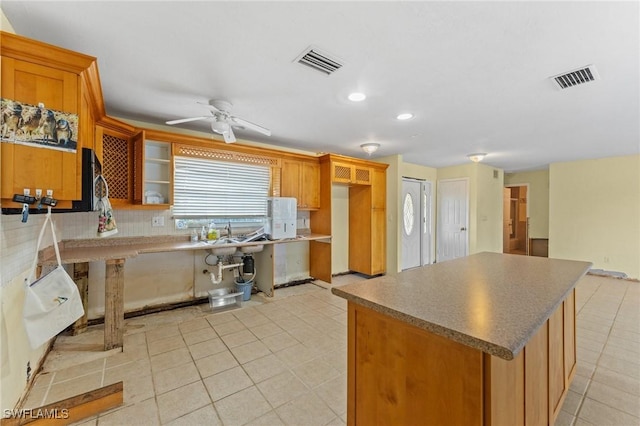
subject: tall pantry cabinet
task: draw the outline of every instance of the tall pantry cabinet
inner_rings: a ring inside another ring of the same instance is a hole
[[[349,231],[349,270],[367,275],[377,275],[386,273],[386,174],[387,164],[379,163],[332,154],[328,154],[320,157],[320,209],[311,212],[311,229],[313,233],[332,235],[332,220],[347,220]],[[310,276],[331,283],[331,242],[313,240],[310,244]],[[349,186],[349,213],[347,218],[332,217],[331,188],[333,184]]]

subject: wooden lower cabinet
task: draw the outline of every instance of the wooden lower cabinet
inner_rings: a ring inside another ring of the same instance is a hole
[[[437,335],[351,302],[348,306],[348,396],[347,424],[352,425],[389,424],[498,425],[553,425],[566,395],[575,370],[575,293],[571,292],[568,296],[513,360],[505,360]]]

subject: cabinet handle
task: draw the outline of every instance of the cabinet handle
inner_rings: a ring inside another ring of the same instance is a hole
[[[460,231],[465,231],[468,229],[466,227],[462,227],[461,229],[460,227]]]

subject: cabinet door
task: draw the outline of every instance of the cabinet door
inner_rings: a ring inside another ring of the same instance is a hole
[[[386,209],[372,209],[371,214],[371,268],[370,275],[382,274],[386,272]]]
[[[367,167],[357,166],[353,166],[352,177],[352,182],[357,184],[364,185],[371,185],[372,181],[372,173],[371,169]]]
[[[342,163],[336,162],[332,162],[331,164],[332,178],[332,182],[337,183],[352,183],[352,172],[353,168],[351,164]]]
[[[361,273],[368,275],[372,275],[372,240],[373,236],[372,231],[371,187],[354,185],[349,188],[349,269]]]
[[[78,138],[77,153],[58,151],[56,150],[9,143],[1,143],[2,178],[1,197],[10,200],[15,193],[23,194],[23,188],[29,188],[34,195],[36,187],[45,191],[49,189],[53,190],[53,197],[61,201],[81,199],[81,149],[84,142]],[[46,108],[72,113],[79,114],[79,78],[77,74],[30,63],[2,56],[1,68],[2,72],[1,93],[4,98],[32,105],[44,103]]]
[[[372,172],[372,179],[371,183],[372,187],[372,207],[375,209],[386,209],[386,170],[380,169],[374,169]]]
[[[280,196],[285,197],[295,197],[297,200],[297,206],[300,207],[302,201],[300,198],[300,186],[301,164],[299,161],[287,160],[282,160],[281,181],[281,185]]]
[[[575,373],[576,365],[576,328],[575,317],[576,313],[575,308],[575,294],[576,290],[574,289],[567,297],[563,303],[564,315],[564,345],[565,367],[564,365],[566,387],[568,387]]]
[[[320,168],[319,164],[303,162],[301,168],[300,191],[300,196],[303,201],[298,203],[305,209],[316,209],[320,208]]]
[[[133,204],[133,147],[128,135],[113,131],[97,127],[96,132],[96,154],[101,161],[102,173],[109,185],[109,199],[113,206],[125,206]]]
[[[133,199],[136,204],[142,204],[144,196],[144,182],[145,178],[144,167],[144,144],[145,132],[143,131],[133,136],[132,141],[134,153],[134,165],[133,169],[134,181],[134,197]]]
[[[549,388],[549,420],[550,424],[554,423],[561,408],[561,404],[567,391],[566,388],[568,384],[565,379],[565,374],[564,369],[565,365],[564,342],[564,309],[562,305],[548,318],[549,337],[548,335],[548,372]]]

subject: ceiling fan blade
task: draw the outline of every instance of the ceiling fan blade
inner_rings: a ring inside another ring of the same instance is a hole
[[[268,136],[271,136],[271,131],[268,129],[240,118],[233,116],[232,115],[231,119],[234,123],[245,128],[264,134]]]
[[[211,118],[211,116],[199,116],[201,117],[196,117],[181,119],[171,120],[166,122],[167,125],[171,125],[183,123],[200,120]]]
[[[228,131],[224,132],[223,135],[226,144],[227,143],[231,143],[236,142],[236,139],[232,129],[230,125]]]

